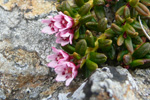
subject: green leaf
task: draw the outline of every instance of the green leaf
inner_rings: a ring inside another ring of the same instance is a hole
[[[94,52],[90,52],[90,60],[98,64],[102,64],[102,63],[106,62],[107,58],[105,54],[101,53]]]
[[[87,44],[85,39],[82,39],[78,41],[75,47],[75,51],[82,56],[84,56],[87,48]]]
[[[95,71],[98,67],[98,65],[94,62],[88,59],[86,61],[86,67],[91,71]]]

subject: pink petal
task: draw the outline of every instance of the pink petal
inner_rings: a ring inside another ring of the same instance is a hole
[[[60,31],[61,32],[67,29],[68,28],[62,28],[58,30]]]
[[[66,79],[64,75],[57,75],[56,80],[57,81],[65,81]]]
[[[64,17],[60,14],[59,14],[55,16],[54,19],[54,20],[59,21]]]
[[[54,47],[52,47],[53,52],[57,53],[56,54],[56,55],[59,54],[59,50]]]
[[[60,43],[62,45],[60,46],[64,46],[70,43],[69,42],[69,41],[57,40],[56,43]]]
[[[62,45],[60,46],[64,46],[70,43],[68,42],[70,41],[65,41],[60,38],[57,38],[56,41],[56,43],[60,43]]]
[[[70,33],[66,32],[67,33],[60,33],[60,37],[69,37]]]
[[[48,19],[42,19],[41,22],[47,24],[49,24],[53,22],[51,21],[55,21],[52,16],[47,16],[50,18]]]
[[[72,77],[75,78],[77,76],[78,72],[77,71],[73,71],[72,73]]]
[[[63,60],[67,60],[69,57],[69,55],[67,53],[62,50],[60,50],[60,52],[64,58]]]
[[[54,59],[58,56],[55,54],[53,54],[46,57],[50,60],[56,60]]]
[[[68,16],[66,18],[65,16],[65,20],[69,23],[67,23],[67,28],[71,28],[73,26],[73,22],[74,23],[72,18]]]
[[[50,19],[44,19],[40,22],[48,24],[52,22],[51,21]]]
[[[56,26],[58,28],[63,28],[63,27],[60,21],[56,21],[54,24],[54,26]]]
[[[72,44],[73,36],[71,33],[70,36],[69,40],[70,44]]]
[[[57,31],[50,30],[52,29],[48,26],[47,26],[43,28],[42,31],[43,33],[47,33],[51,35],[52,34],[56,33]]]
[[[46,65],[49,67],[54,68],[57,66],[57,62],[56,61],[52,61]]]
[[[54,16],[48,16],[49,19],[54,20],[53,17]]]
[[[65,85],[68,86],[69,86],[71,82],[73,79],[74,78],[69,78],[68,80],[67,78]]]
[[[55,72],[58,74],[63,74],[61,73],[65,70],[63,69],[67,66],[62,62],[58,64],[55,68]]]
[[[64,16],[66,14],[61,13],[63,12],[58,12],[60,16],[61,15]]]

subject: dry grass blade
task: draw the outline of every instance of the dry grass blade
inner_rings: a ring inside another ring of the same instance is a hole
[[[140,16],[138,17],[140,25],[146,37],[150,40],[150,37],[144,28],[140,18]]]

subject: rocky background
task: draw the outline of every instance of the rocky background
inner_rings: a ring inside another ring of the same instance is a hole
[[[46,34],[41,33],[41,29],[45,26],[39,21],[45,18],[49,15],[53,15],[57,14],[55,6],[57,0],[0,0],[0,100],[58,100],[56,99],[63,100],[106,100],[110,99],[117,100],[150,100],[150,69],[137,69],[133,71],[129,71],[120,67],[112,67],[106,66],[102,69],[98,69],[89,79],[83,80],[81,74],[76,78],[68,88],[62,83],[57,83],[55,80],[55,73],[50,69],[46,66],[48,60],[46,59],[47,55],[51,54],[51,46],[59,47],[55,42],[54,36],[50,36]]]

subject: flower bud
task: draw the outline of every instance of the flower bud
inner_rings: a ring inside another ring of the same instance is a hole
[[[128,35],[127,38],[125,40],[125,45],[128,50],[131,54],[134,52],[133,47],[132,41],[130,37]]]
[[[90,60],[98,64],[100,64],[106,62],[107,58],[105,54],[101,53],[94,52],[90,52]]]
[[[91,9],[91,5],[89,3],[85,3],[79,10],[78,13],[82,16],[86,15],[90,10]]]
[[[83,39],[79,40],[76,44],[75,49],[76,52],[82,56],[84,56],[87,48],[87,44],[85,39]]]
[[[85,37],[88,47],[95,47],[95,42],[93,34],[88,30],[87,29],[85,36]]]
[[[107,21],[108,23],[107,18],[102,18],[98,23],[98,28],[100,32],[104,32],[106,30],[107,26]]]
[[[95,71],[98,67],[98,65],[94,62],[88,59],[86,61],[86,67],[91,71]]]
[[[117,41],[117,45],[120,46],[124,43],[124,38],[122,34],[118,37]]]
[[[133,57],[137,58],[141,58],[145,56],[150,50],[150,43],[146,42],[147,43],[142,44],[139,48],[134,51],[133,56]]]
[[[149,10],[144,4],[140,3],[139,2],[135,8],[138,13],[144,16],[149,16],[150,14],[149,15]]]
[[[103,0],[93,0],[94,7],[95,6],[100,6],[105,5],[105,1]]]

